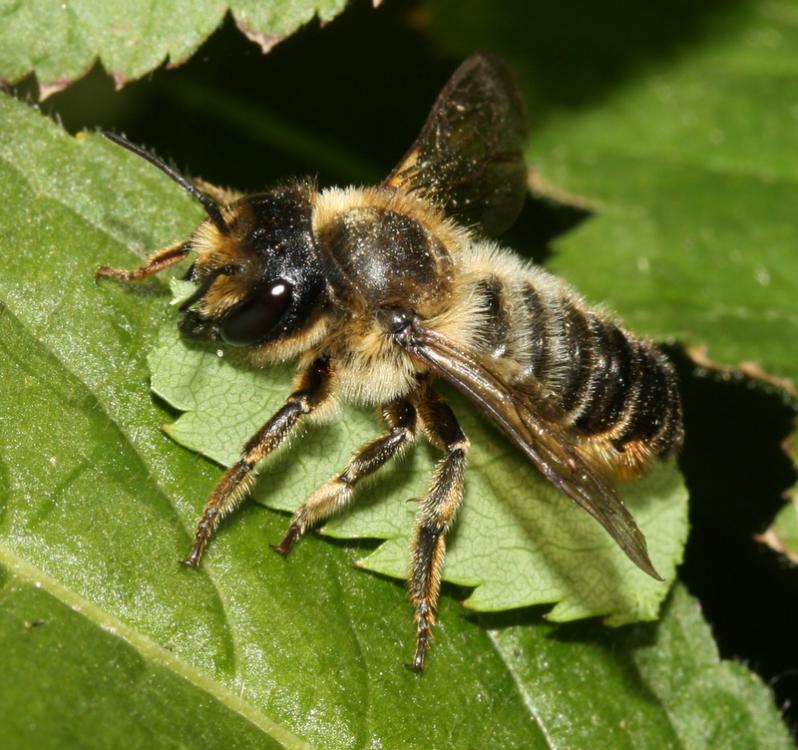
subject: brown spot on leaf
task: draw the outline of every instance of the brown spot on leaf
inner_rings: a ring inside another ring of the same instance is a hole
[[[776,552],[783,555],[794,564],[798,566],[798,554],[787,546],[775,529],[771,527],[763,533],[755,535],[754,538],[757,542],[764,544],[772,549]]]
[[[51,82],[39,83],[39,100],[43,101],[55,94],[63,90],[71,83],[73,79],[61,79]]]
[[[744,376],[773,386],[783,391],[789,396],[794,397],[798,396],[798,391],[790,378],[776,376],[766,372],[758,363],[751,361],[744,361],[735,366],[723,364],[713,360],[707,354],[708,349],[704,343],[688,348],[687,354],[694,363],[705,370],[714,371],[721,375]]]
[[[122,89],[128,82],[129,78],[120,72],[116,71],[111,71],[111,74],[114,81],[115,89],[118,91]]]
[[[550,183],[533,168],[529,168],[527,175],[527,185],[529,190],[534,196],[547,199],[561,205],[566,206],[590,213],[597,213],[600,207],[599,203],[584,197],[570,193]]]
[[[249,28],[241,19],[236,19],[236,24],[240,31],[251,41],[260,46],[262,53],[267,54],[271,49],[285,38],[283,35],[272,34],[268,34]]]

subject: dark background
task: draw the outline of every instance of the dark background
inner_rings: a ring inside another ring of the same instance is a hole
[[[426,31],[430,10],[420,3],[388,2],[377,11],[360,1],[323,29],[314,24],[274,48],[266,57],[241,35],[229,19],[185,66],[172,70],[160,70],[116,93],[111,79],[100,68],[41,106],[71,131],[99,128],[116,130],[173,162],[182,172],[248,191],[260,190],[279,178],[300,174],[316,175],[322,185],[376,182],[389,171],[415,136],[435,96],[460,59],[442,53]],[[673,350],[683,384],[687,438],[680,462],[691,492],[691,534],[680,576],[701,603],[724,657],[739,659],[758,672],[772,688],[794,732],[798,722],[798,570],[755,541],[752,536],[764,530],[783,502],[782,493],[795,481],[795,472],[781,445],[792,429],[795,411],[779,392],[747,379],[700,371],[676,345]],[[504,55],[527,58],[523,73],[532,129],[554,109],[583,107],[624,78],[627,70],[670,57],[705,32],[711,17],[733,3],[716,2],[669,4],[669,24],[663,24],[654,11],[632,3],[565,3],[556,9],[535,8],[536,17],[489,29],[489,39],[501,35]],[[530,200],[520,220],[505,241],[536,260],[546,260],[551,239],[590,216],[550,201]],[[30,81],[16,88],[21,97],[35,93]],[[553,43],[551,29],[562,29],[566,40]],[[561,50],[578,48],[582,54],[563,57]]]

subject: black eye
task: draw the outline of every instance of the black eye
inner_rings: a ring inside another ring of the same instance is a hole
[[[223,341],[232,346],[251,346],[265,337],[282,316],[290,304],[292,293],[292,286],[287,280],[279,279],[271,282],[230,310],[223,319],[220,331]]]

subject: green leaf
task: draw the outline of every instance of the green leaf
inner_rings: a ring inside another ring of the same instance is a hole
[[[618,637],[605,630],[603,636],[588,635],[588,626],[575,627],[566,634],[561,630],[506,626],[490,632],[494,643],[506,661],[520,689],[526,692],[536,713],[554,720],[545,724],[550,747],[588,748],[593,747],[676,747],[698,749],[791,746],[791,740],[772,725],[773,712],[756,679],[741,665],[720,661],[710,633],[697,604],[679,584],[672,593],[657,627],[642,625],[618,631]],[[617,673],[604,658],[595,659],[594,649],[619,649],[625,655],[623,672],[634,686],[622,702],[618,702],[612,686]],[[567,692],[570,705],[582,707],[575,721],[573,709],[567,714],[570,725],[567,739],[558,735],[558,718],[549,714],[551,696]],[[605,722],[609,731],[598,746],[590,725]],[[652,704],[665,707],[665,716],[649,710]],[[572,647],[569,655],[557,647],[566,642]],[[561,674],[569,674],[569,687],[563,686]],[[667,716],[667,728],[660,723]],[[640,731],[647,733],[641,743]]]
[[[545,182],[582,198],[596,210],[591,219],[555,242],[550,269],[572,282],[590,300],[607,302],[635,330],[704,350],[712,361],[798,382],[798,350],[784,343],[798,340],[797,306],[798,236],[795,208],[798,203],[798,88],[798,11],[791,0],[762,0],[716,7],[686,2],[652,11],[643,6],[624,3],[582,14],[572,23],[568,2],[555,12],[543,6],[526,6],[522,19],[495,13],[481,0],[433,0],[431,32],[454,54],[465,55],[477,44],[507,54],[525,90],[535,126],[528,156]],[[582,81],[585,90],[575,92],[561,85],[558,57],[564,55],[570,81]],[[796,402],[789,382],[784,397]],[[666,62],[650,61],[657,49]],[[549,29],[558,28],[555,50]]]
[[[563,621],[603,614],[614,624],[655,617],[668,587],[637,570],[600,526],[548,483],[497,431],[476,418],[469,404],[453,395],[450,399],[472,444],[464,505],[448,548],[444,579],[476,588],[464,604],[476,610],[498,610],[535,604],[556,603],[548,618]],[[153,391],[184,413],[165,429],[174,440],[228,466],[237,459],[242,445],[284,402],[291,389],[291,371],[257,371],[230,360],[223,350],[211,351],[186,346],[178,337],[174,320],[161,330],[159,345],[150,358]],[[361,567],[403,579],[407,576],[410,536],[418,504],[407,500],[424,496],[437,455],[425,446],[399,465],[382,470],[377,481],[360,490],[354,506],[328,523],[323,532],[339,538],[376,538],[390,540],[360,561]],[[269,507],[292,511],[317,487],[343,469],[352,451],[384,429],[376,415],[348,407],[343,418],[330,425],[312,428],[286,452],[266,463],[253,495]],[[686,492],[674,465],[661,466],[645,479],[623,488],[625,499],[646,534],[657,570],[672,582],[686,536]]]
[[[508,52],[528,99],[535,126],[528,156],[545,181],[583,198],[597,210],[592,218],[555,242],[551,269],[572,281],[582,293],[617,310],[632,328],[660,338],[676,338],[689,345],[707,345],[710,358],[730,365],[754,360],[769,374],[798,379],[798,354],[783,342],[798,339],[795,280],[798,276],[798,224],[794,221],[798,189],[798,100],[794,89],[798,71],[798,18],[794,1],[760,0],[702,12],[686,2],[684,19],[668,10],[626,20],[639,23],[642,35],[652,23],[662,43],[703,23],[708,32],[695,44],[671,42],[680,53],[666,64],[641,66],[616,86],[602,90],[601,75],[614,76],[618,71],[591,67],[614,51],[634,57],[637,45],[618,52],[618,31],[602,36],[591,25],[593,17],[562,29],[557,43],[565,49],[589,36],[594,42],[577,64],[591,71],[597,93],[583,94],[591,107],[553,105],[540,113],[533,106],[549,93],[558,73],[555,65],[541,71],[536,56],[546,52],[525,34],[548,34],[540,10],[530,7],[522,20],[487,12],[483,0],[436,0],[433,28],[450,49],[469,50],[478,40]],[[620,5],[599,21],[608,28],[630,28],[618,19],[625,12]]]
[[[284,728],[253,710],[237,693],[214,682],[170,653],[170,648],[154,642],[66,588],[4,551],[0,551],[0,645],[3,649],[5,679],[0,680],[0,699],[5,709],[0,732],[0,746],[11,748],[162,747],[168,744],[183,745],[197,732],[197,718],[202,716],[202,742],[209,747],[264,748],[304,748],[309,746]],[[10,711],[11,707],[24,705],[24,710]]]
[[[413,646],[409,610],[401,585],[352,570],[351,564],[363,551],[308,538],[287,563],[265,547],[284,529],[285,518],[250,504],[220,532],[201,571],[190,571],[175,562],[187,551],[201,498],[221,473],[215,466],[170,442],[158,427],[171,414],[149,395],[146,358],[167,315],[167,291],[156,283],[130,290],[92,281],[93,269],[101,263],[128,264],[148,250],[188,233],[202,214],[171,182],[96,136],[73,139],[25,105],[0,95],[0,246],[4,263],[0,281],[0,551],[0,639],[4,659],[0,685],[0,746],[20,748],[196,745],[243,747],[525,747],[712,747],[701,737],[720,738],[726,748],[790,748],[790,741],[766,688],[743,668],[719,662],[695,603],[678,589],[659,623],[609,630],[593,622],[559,627],[543,622],[536,611],[515,612],[507,619],[477,620],[444,595],[438,639],[422,679],[400,668]]]
[[[166,62],[173,67],[186,61],[218,26],[229,10],[242,31],[265,51],[317,16],[323,21],[331,20],[345,7],[345,0],[216,0],[158,0],[152,3],[130,3],[118,1],[80,0],[60,4],[37,0],[7,0],[0,3],[0,81],[14,82],[34,72],[37,76],[42,99],[86,74],[98,59],[120,87],[130,80],[140,78]]]
[[[771,526],[761,535],[757,537],[759,541],[766,544],[787,558],[794,564],[798,565],[798,490],[793,489],[790,499],[776,516]]]

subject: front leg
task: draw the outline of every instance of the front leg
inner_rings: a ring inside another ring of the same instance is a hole
[[[101,266],[96,270],[95,279],[101,279],[110,278],[126,282],[139,282],[181,261],[187,256],[190,249],[190,242],[184,241],[167,247],[157,251],[151,255],[136,269],[130,270]]]
[[[411,601],[414,605],[417,630],[417,644],[413,661],[408,666],[411,670],[419,672],[423,670],[425,656],[431,636],[431,629],[434,624],[445,552],[445,537],[452,525],[462,501],[466,460],[469,443],[449,405],[427,388],[418,400],[417,408],[425,433],[431,442],[446,451],[444,458],[438,463],[431,488],[422,504],[417,518],[412,550],[411,572],[408,584]]]
[[[296,389],[289,397],[286,403],[244,446],[240,460],[227,470],[210,495],[196,530],[194,543],[189,556],[183,563],[191,567],[198,567],[205,547],[222,518],[235,509],[248,492],[254,479],[255,466],[281,444],[302,416],[307,415],[327,402],[331,396],[331,364],[327,357],[317,359],[305,372],[299,376]]]

